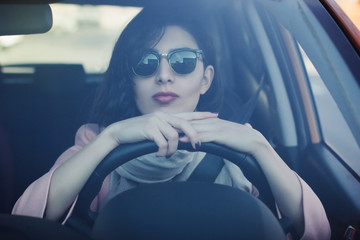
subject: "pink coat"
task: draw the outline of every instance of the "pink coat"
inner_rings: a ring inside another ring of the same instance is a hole
[[[92,124],[85,124],[78,131],[75,138],[75,145],[70,148],[59,157],[50,171],[38,179],[30,185],[16,203],[11,214],[19,215],[23,215],[43,218],[47,203],[50,184],[55,169],[62,164],[72,156],[79,151],[99,134],[99,129],[98,125]],[[328,220],[322,204],[316,195],[304,180],[303,180],[298,176],[302,189],[302,199],[304,214],[305,231],[301,239],[311,239],[315,240],[330,239],[331,232]],[[94,211],[98,211],[100,205],[108,194],[110,187],[110,175],[105,178],[105,180],[99,193],[92,203],[90,208]],[[64,221],[65,222],[71,212],[76,201],[75,200]]]

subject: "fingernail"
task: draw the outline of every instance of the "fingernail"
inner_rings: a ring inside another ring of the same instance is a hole
[[[195,150],[198,150],[201,146],[201,142],[199,141],[195,143]]]

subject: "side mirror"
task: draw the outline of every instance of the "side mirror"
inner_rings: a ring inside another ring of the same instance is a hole
[[[47,4],[0,4],[0,35],[16,35],[25,34],[44,33],[50,30],[52,26],[53,22],[51,7]]]

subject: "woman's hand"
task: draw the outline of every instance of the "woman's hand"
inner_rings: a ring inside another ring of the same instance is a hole
[[[199,135],[190,122],[195,121],[216,118],[218,114],[206,112],[192,112],[171,114],[162,112],[157,112],[129,119],[115,123],[106,128],[106,131],[109,131],[111,137],[114,141],[115,146],[126,143],[132,143],[146,140],[150,140],[155,142],[159,148],[156,156],[171,156],[177,149],[179,138],[179,133],[183,133],[191,144],[195,150],[200,141]]]
[[[252,128],[247,124],[244,125],[224,120],[217,118],[208,118],[210,119],[194,120],[190,123],[197,133],[199,138],[200,138],[201,142],[214,142],[228,147],[240,152],[244,152],[248,153],[252,155],[256,153],[257,146],[260,144],[266,144],[266,140],[261,133],[256,130]],[[185,136],[179,139],[179,140],[183,142],[189,142],[189,138]]]

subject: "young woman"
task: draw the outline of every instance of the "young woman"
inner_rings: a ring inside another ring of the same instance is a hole
[[[122,144],[150,140],[155,142],[159,148],[157,153],[138,158],[118,168],[106,178],[99,194],[92,204],[92,209],[96,211],[113,196],[139,184],[169,181],[185,181],[206,154],[199,152],[177,151],[178,141],[190,142],[195,150],[203,142],[214,142],[251,155],[256,159],[266,176],[281,214],[290,218],[295,224],[296,230],[303,239],[329,239],[330,229],[322,204],[307,184],[285,164],[261,133],[248,126],[220,119],[217,113],[221,108],[223,90],[220,77],[215,75],[214,47],[211,43],[211,36],[200,23],[201,16],[186,19],[175,11],[157,12],[152,9],[144,9],[125,29],[116,44],[106,77],[98,93],[93,113],[96,124],[86,124],[78,130],[75,141],[75,145],[62,154],[50,171],[31,185],[15,205],[13,213],[47,218],[54,220],[66,220],[79,192],[95,168],[110,151]],[[225,164],[215,182],[230,185],[256,195],[256,191],[237,166],[225,160]]]

